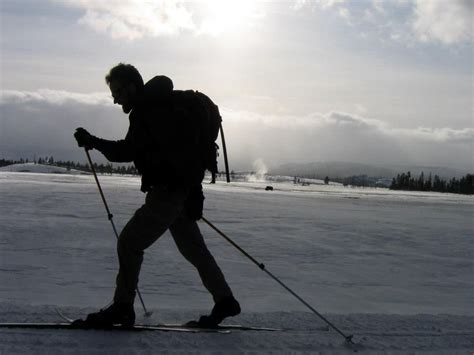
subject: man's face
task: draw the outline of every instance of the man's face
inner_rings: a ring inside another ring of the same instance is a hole
[[[125,85],[117,81],[111,81],[109,86],[114,102],[114,104],[118,104],[122,106],[122,109],[124,113],[128,114],[132,109],[133,100],[135,96],[135,86],[132,84]]]

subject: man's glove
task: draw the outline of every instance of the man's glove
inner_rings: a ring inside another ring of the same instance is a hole
[[[92,149],[94,148],[94,144],[97,139],[95,136],[91,135],[88,131],[83,128],[77,128],[75,134],[74,132],[74,136],[79,146],[79,147],[83,147],[87,149]]]

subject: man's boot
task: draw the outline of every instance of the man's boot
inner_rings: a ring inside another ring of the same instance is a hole
[[[133,304],[127,303],[113,303],[111,306],[98,312],[89,314],[84,322],[84,326],[96,328],[103,328],[110,327],[113,325],[120,325],[124,327],[132,327],[135,323],[135,314]]]
[[[214,328],[218,326],[225,318],[238,315],[241,311],[240,305],[234,297],[230,296],[223,299],[217,302],[214,307],[210,315],[205,316],[201,316],[198,322],[200,327],[210,328]]]

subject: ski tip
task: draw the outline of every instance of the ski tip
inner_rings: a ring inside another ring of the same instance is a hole
[[[59,308],[55,308],[56,313],[64,320],[67,322],[72,323],[74,320],[68,317],[61,312]]]

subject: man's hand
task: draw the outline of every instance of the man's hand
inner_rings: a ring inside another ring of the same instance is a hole
[[[74,136],[79,146],[79,147],[83,147],[87,149],[93,149],[94,147],[94,142],[96,138],[95,136],[91,135],[88,131],[83,128],[77,128],[75,134],[74,132]]]

